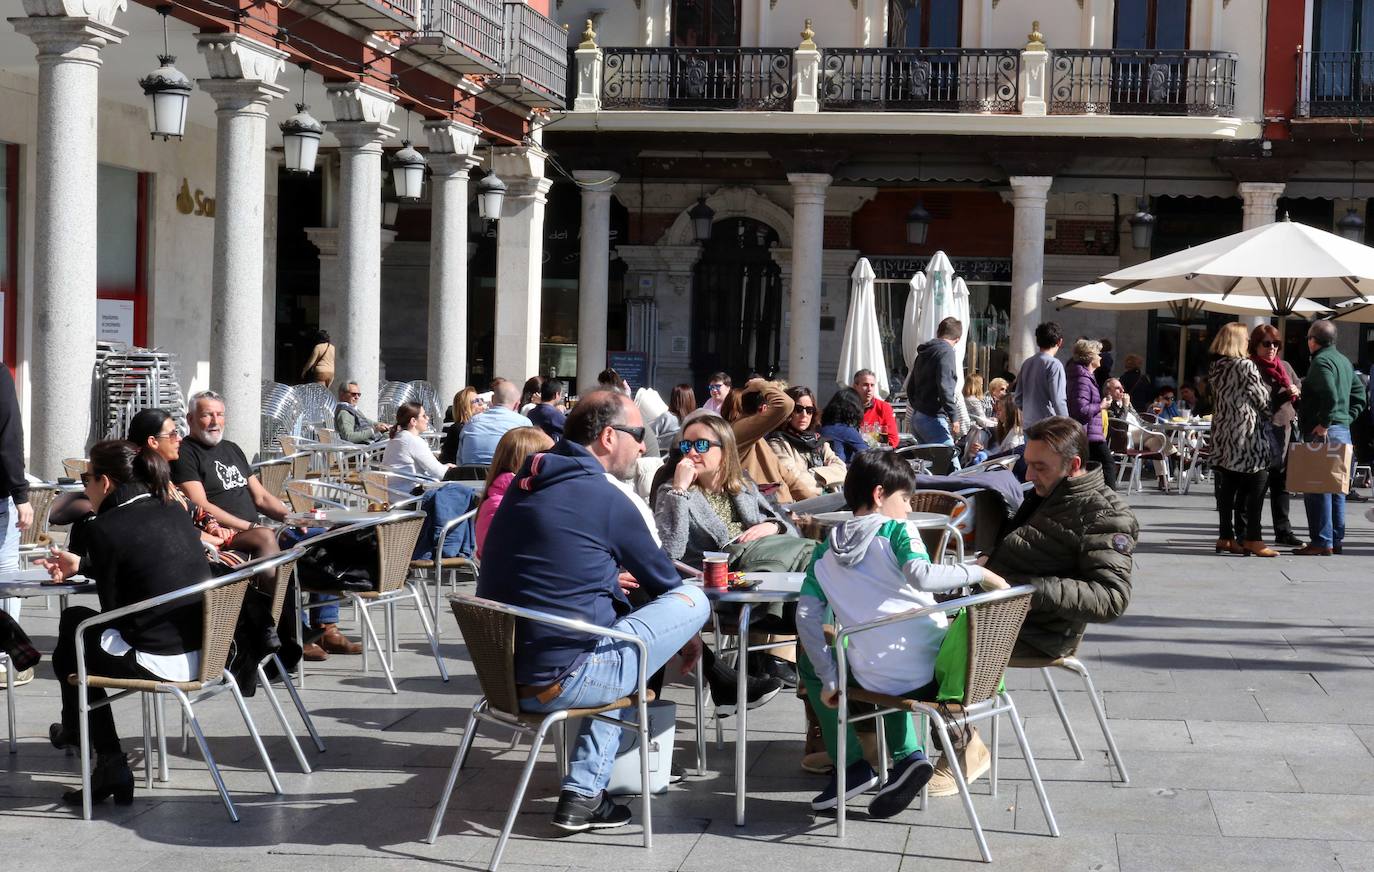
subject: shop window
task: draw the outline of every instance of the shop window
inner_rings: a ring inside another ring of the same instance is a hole
[[[147,280],[149,224],[148,194],[151,179],[149,174],[102,165],[98,169],[96,198],[97,228],[97,266],[98,338],[103,341],[123,342],[143,346],[147,345]]]
[[[888,45],[892,47],[915,48],[919,47],[952,48],[961,46],[961,30],[962,0],[888,0]]]

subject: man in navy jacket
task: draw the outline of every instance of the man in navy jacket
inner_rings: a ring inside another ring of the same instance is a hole
[[[532,456],[518,473],[493,519],[484,544],[478,594],[493,600],[636,634],[647,643],[646,675],[655,673],[679,649],[691,665],[700,654],[699,631],[711,612],[701,589],[683,584],[673,564],[651,536],[643,515],[608,477],[629,479],[642,452],[645,427],[638,409],[627,395],[600,389],[585,395],[567,418],[564,439],[551,450]],[[580,634],[548,625],[522,621],[516,628],[515,675],[522,708],[533,713],[604,705],[635,691],[639,666],[638,647],[604,637]],[[582,722],[553,822],[569,832],[621,826],[631,818],[629,808],[612,804],[605,791],[622,730],[589,717]],[[625,570],[652,601],[633,611],[619,581]]]

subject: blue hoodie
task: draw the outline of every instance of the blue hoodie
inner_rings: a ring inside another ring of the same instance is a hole
[[[632,608],[619,586],[617,577],[622,567],[632,573],[643,591],[653,597],[678,587],[682,581],[671,560],[653,540],[641,514],[627,495],[606,479],[606,470],[584,447],[564,440],[547,452],[531,455],[514,479],[492,521],[485,540],[477,594],[496,601],[608,627]],[[517,683],[540,686],[557,682],[577,668],[595,646],[598,637],[578,634],[549,625],[519,622],[516,639],[515,672]]]

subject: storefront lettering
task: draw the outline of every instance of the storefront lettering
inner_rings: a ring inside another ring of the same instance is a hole
[[[203,189],[197,189],[192,193],[187,179],[184,177],[176,198],[176,207],[181,214],[211,217],[215,217],[215,199],[211,197],[205,197]]]

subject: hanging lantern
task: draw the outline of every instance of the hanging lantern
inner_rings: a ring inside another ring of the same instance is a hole
[[[692,223],[695,240],[703,243],[711,239],[715,212],[706,202],[704,197],[699,197],[697,202],[687,213]]]
[[[305,75],[309,68],[309,63],[301,63],[302,78],[301,101],[296,104],[297,113],[279,125],[282,133],[285,159],[285,167],[289,172],[309,174],[315,170],[320,140],[324,131],[323,125],[308,112],[308,107],[305,102]]]
[[[149,112],[150,138],[162,137],[166,141],[174,137],[179,139],[183,137],[192,85],[190,79],[174,67],[175,57],[171,55],[168,48],[167,18],[172,6],[158,6],[157,11],[163,16],[164,52],[158,56],[160,66],[138,82],[148,100]]]
[[[412,148],[409,140],[403,140],[403,148],[392,157],[393,182],[398,198],[404,200],[418,200],[422,197],[424,173],[427,162],[419,152]]]
[[[487,173],[476,185],[476,193],[479,217],[488,221],[500,220],[502,213],[504,198],[508,186],[492,171]]]
[[[1132,243],[1134,248],[1138,250],[1150,250],[1156,219],[1154,215],[1149,212],[1147,199],[1143,196],[1137,199],[1137,211],[1127,220],[1131,228]]]
[[[400,204],[397,200],[391,199],[384,199],[382,205],[382,225],[385,227],[394,227],[398,220]]]
[[[922,200],[918,198],[917,203],[908,213],[906,219],[906,232],[908,244],[919,246],[926,244],[929,228],[932,221],[932,216],[925,208]]]

